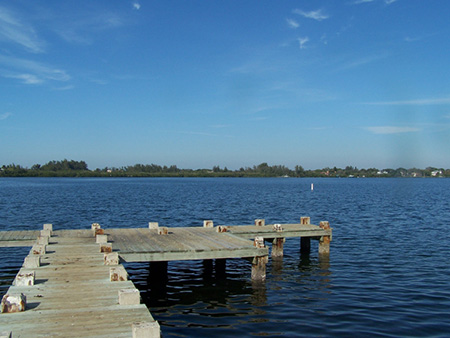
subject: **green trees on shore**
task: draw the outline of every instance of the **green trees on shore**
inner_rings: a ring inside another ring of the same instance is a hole
[[[77,161],[64,159],[63,161],[51,161],[43,165],[35,164],[29,168],[14,164],[4,165],[0,166],[0,177],[450,177],[450,169],[437,168],[429,167],[425,169],[418,169],[414,168],[410,169],[401,168],[393,169],[384,169],[380,170],[375,168],[361,169],[351,166],[340,168],[335,167],[331,168],[327,167],[322,169],[306,170],[299,164],[292,170],[283,165],[270,165],[266,162],[250,167],[242,167],[237,170],[230,170],[226,167],[222,169],[217,165],[210,169],[180,169],[176,165],[166,166],[162,166],[154,164],[138,164],[118,168],[112,167],[106,167],[102,169],[89,170],[86,161]]]

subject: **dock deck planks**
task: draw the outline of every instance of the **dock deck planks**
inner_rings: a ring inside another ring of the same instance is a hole
[[[34,270],[35,274],[35,286],[10,286],[8,294],[25,294],[27,298],[27,308],[26,312],[0,314],[0,331],[13,332],[13,337],[131,337],[132,323],[141,321],[146,322],[154,321],[149,311],[144,304],[134,305],[118,305],[118,293],[120,289],[130,289],[135,287],[131,281],[111,282],[109,274],[110,267],[103,264],[103,255],[99,251],[99,246],[92,236],[92,232],[88,232],[89,237],[81,237],[83,232],[65,232],[73,237],[65,237],[63,233],[56,231],[55,237],[51,237],[46,254],[41,255],[41,266],[33,269],[21,269],[19,273]]]

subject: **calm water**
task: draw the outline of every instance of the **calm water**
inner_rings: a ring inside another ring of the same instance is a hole
[[[299,256],[299,239],[288,240],[285,245],[285,256],[281,265],[269,261],[266,285],[253,285],[250,281],[250,264],[244,260],[228,260],[225,273],[204,267],[201,261],[169,263],[168,279],[164,280],[155,267],[146,263],[130,264],[126,266],[155,318],[160,322],[165,337],[257,336],[320,337],[376,336],[383,337],[448,337],[450,333],[450,246],[449,224],[450,216],[450,179],[137,179],[2,178],[0,182],[0,230],[40,229],[43,223],[53,223],[56,229],[89,228],[91,223],[98,222],[105,227],[147,227],[148,221],[157,221],[162,226],[201,226],[204,219],[213,219],[216,224],[251,224],[257,218],[265,218],[268,223],[298,222],[301,216],[310,216],[313,224],[327,219],[334,229],[329,261],[318,260],[317,243],[313,242],[310,257]],[[1,249],[0,293],[4,293],[21,265],[27,248]],[[314,191],[309,190],[314,182]]]

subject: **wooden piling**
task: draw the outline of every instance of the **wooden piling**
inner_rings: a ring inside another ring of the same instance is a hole
[[[322,236],[319,241],[319,254],[324,255],[328,255],[330,252],[330,248],[331,236],[325,235],[327,236]],[[329,222],[327,221],[321,221],[319,225],[319,227],[325,230],[329,230],[330,228]]]
[[[274,238],[272,242],[272,250],[271,254],[272,258],[279,258],[283,257],[283,249],[285,241],[285,238]]]

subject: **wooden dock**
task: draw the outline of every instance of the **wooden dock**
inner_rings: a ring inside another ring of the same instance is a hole
[[[90,230],[65,230],[53,231],[52,225],[46,224],[43,231],[0,231],[0,246],[33,246],[23,265],[2,301],[2,313],[0,317],[0,337],[152,337],[160,337],[159,324],[154,320],[146,306],[140,303],[139,292],[127,278],[127,274],[120,262],[165,262],[177,260],[203,260],[237,258],[249,258],[252,269],[252,280],[264,281],[269,250],[264,242],[272,242],[272,257],[282,257],[284,239],[290,237],[300,237],[303,253],[310,249],[309,239],[319,239],[319,254],[329,254],[331,231],[328,222],[321,222],[319,226],[311,225],[308,217],[302,217],[299,224],[265,224],[264,220],[256,220],[253,226],[214,226],[212,221],[204,221],[204,227],[176,228],[159,227],[158,223],[149,223],[149,228],[103,229],[95,222]]]

